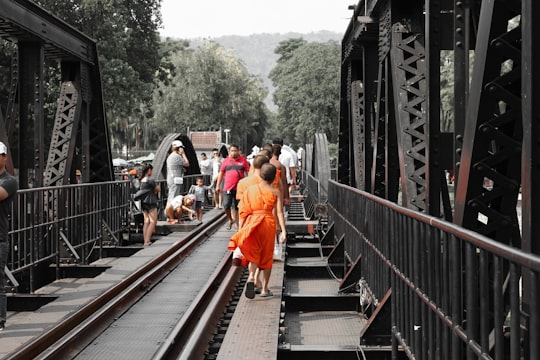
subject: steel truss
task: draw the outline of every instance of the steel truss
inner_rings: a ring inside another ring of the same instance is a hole
[[[67,184],[75,180],[75,169],[81,170],[83,182],[108,181],[113,180],[113,174],[109,140],[109,134],[104,111],[96,42],[52,15],[33,2],[25,0],[4,0],[0,9],[0,37],[17,45],[13,56],[11,89],[6,114],[6,125],[0,127],[0,139],[10,145],[14,168],[18,169],[20,188]],[[63,89],[59,95],[59,103],[52,131],[45,129],[43,79],[45,60],[59,60]],[[80,100],[66,113],[63,107],[68,97],[77,96]],[[43,140],[50,131],[52,135],[48,154]],[[69,83],[78,94],[66,93],[64,87]]]
[[[418,1],[380,0],[358,2],[343,41],[340,129],[340,166],[338,177],[339,181],[420,212],[439,217],[518,249],[540,255],[540,233],[536,231],[540,198],[534,187],[538,182],[540,152],[538,123],[540,83],[536,71],[539,61],[538,29],[534,21],[540,10],[534,0],[434,0]],[[451,133],[441,132],[441,51],[453,51],[453,83],[445,84],[444,90],[453,92],[453,128]],[[514,327],[521,326],[536,334],[540,332],[539,319],[528,319],[526,310],[529,304],[526,300],[521,316],[513,315]],[[502,277],[522,276],[524,287],[539,286],[538,280],[504,265]],[[451,194],[446,181],[446,172],[455,174],[455,192]],[[459,262],[492,261],[469,256]],[[471,297],[463,300],[473,305],[480,300]],[[366,91],[376,87],[376,96],[370,97]],[[379,74],[375,80],[365,74]],[[470,77],[470,59],[474,66]],[[487,329],[477,329],[485,335]],[[378,60],[371,61],[375,52]],[[537,299],[528,299],[535,304]]]

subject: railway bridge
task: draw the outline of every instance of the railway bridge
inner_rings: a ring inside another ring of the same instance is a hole
[[[535,22],[540,9],[534,0],[427,0],[423,1],[363,0],[351,6],[353,15],[342,42],[338,167],[331,170],[325,134],[318,134],[306,148],[299,199],[306,211],[302,220],[315,221],[320,247],[331,250],[323,255],[326,266],[339,281],[338,294],[357,294],[365,321],[358,328],[359,346],[374,358],[469,359],[540,359],[540,233],[538,229],[540,153],[539,131],[540,79],[536,78],[540,47]],[[26,301],[39,305],[52,299],[34,293],[47,282],[77,273],[98,271],[90,264],[107,253],[129,251],[133,212],[128,181],[115,181],[102,95],[95,42],[28,0],[4,0],[0,9],[0,37],[17,44],[11,67],[11,93],[0,119],[0,140],[9,145],[12,162],[8,168],[17,172],[21,187],[12,210],[8,267],[11,307]],[[53,129],[45,129],[43,105],[43,59],[56,58],[61,64],[62,82]],[[188,156],[196,164],[196,152],[185,134],[171,134],[164,142],[154,163],[158,179],[163,177],[163,164],[170,140],[179,139],[185,143]],[[76,169],[82,169],[84,184],[69,186]],[[188,175],[200,173],[195,165]],[[50,132],[50,145],[43,141]],[[283,359],[289,349],[281,348]],[[332,349],[318,348],[322,354]],[[384,355],[374,355],[384,347]]]

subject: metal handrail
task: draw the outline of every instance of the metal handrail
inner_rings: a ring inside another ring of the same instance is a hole
[[[417,358],[434,358],[447,359],[466,358],[497,359],[501,358],[520,359],[538,359],[537,347],[528,345],[537,341],[540,312],[537,302],[540,274],[540,256],[499,242],[440,219],[417,212],[351,187],[330,180],[328,189],[329,223],[334,223],[335,238],[344,238],[344,249],[349,259],[360,259],[360,272],[374,298],[375,306],[383,306],[385,296],[391,293],[391,334],[397,352],[397,345],[408,354]]]
[[[7,266],[12,274],[23,277],[22,285],[18,292],[33,292],[40,284],[37,274],[42,266],[48,266],[54,262],[58,266],[69,263],[87,264],[96,247],[101,245],[104,235],[105,226],[109,235],[121,242],[123,233],[128,231],[130,185],[127,181],[99,183],[66,185],[59,187],[45,187],[19,190],[13,201],[9,230],[10,249]]]
[[[104,245],[124,245],[125,233],[129,238],[132,206],[133,185],[129,180],[80,184],[26,189],[20,189],[14,199],[10,218],[8,270],[20,283],[17,292],[33,292],[49,280],[50,276],[45,276],[42,270],[52,265],[56,267],[56,278],[60,278],[60,267],[71,264],[85,265],[99,257]],[[167,200],[167,184],[165,180],[156,180],[161,189],[158,197],[160,213],[160,218],[164,219],[164,210]],[[184,183],[181,189],[182,195],[187,193],[200,174],[184,176]],[[205,184],[209,184],[210,180],[209,175],[204,175]]]

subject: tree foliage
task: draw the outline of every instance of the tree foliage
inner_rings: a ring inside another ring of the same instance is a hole
[[[296,147],[303,146],[307,143],[313,143],[314,133],[326,133],[329,143],[337,142],[338,132],[339,97],[340,46],[337,42],[331,41],[326,43],[306,42],[301,39],[291,39],[280,43],[276,50],[281,56],[276,66],[269,75],[276,88],[274,95],[274,102],[279,108],[276,120],[276,128],[280,130],[280,134],[269,134],[273,136],[277,135],[282,137],[286,143],[291,143]]]
[[[250,75],[245,67],[231,52],[224,49],[214,42],[206,41],[203,46],[194,51],[178,51],[169,58],[174,68],[167,79],[161,82],[154,96],[155,112],[154,127],[164,134],[172,132],[187,133],[187,131],[213,131],[230,128],[230,142],[239,144],[245,149],[249,146],[261,143],[267,120],[266,108],[263,102],[266,92],[260,79]]]
[[[152,116],[151,103],[155,76],[160,64],[159,48],[160,44],[158,29],[161,25],[160,0],[37,0],[38,4],[87,35],[97,41],[103,88],[106,113],[110,127],[113,147],[125,145],[129,147],[140,141],[137,137],[140,131],[134,130],[135,137],[130,132],[129,128],[138,129]]]

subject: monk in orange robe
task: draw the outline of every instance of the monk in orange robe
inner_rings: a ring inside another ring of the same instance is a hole
[[[264,154],[260,154],[255,157],[253,161],[252,166],[250,166],[250,174],[246,177],[240,180],[237,185],[236,199],[241,202],[243,194],[247,188],[252,185],[262,182],[262,178],[260,176],[260,169],[264,164],[269,162],[269,158]],[[241,206],[239,202],[239,207]]]
[[[255,274],[258,267],[264,272],[260,297],[267,297],[273,295],[268,287],[273,260],[274,245],[276,234],[276,217],[282,231],[279,237],[279,242],[283,244],[286,240],[285,221],[283,211],[283,202],[282,193],[272,185],[276,175],[276,169],[274,165],[267,163],[261,167],[260,175],[263,181],[258,184],[252,185],[243,193],[239,215],[243,225],[238,232],[231,237],[231,243],[239,247],[243,255],[249,262],[248,268],[249,272],[245,295],[251,299],[255,297]],[[277,216],[273,216],[275,207]]]
[[[269,158],[263,154],[258,154],[254,159],[252,165],[250,168],[250,174],[246,177],[240,180],[237,185],[236,199],[239,201],[238,206],[239,212],[242,206],[241,200],[244,192],[251,186],[259,183],[263,181],[260,175],[260,170],[262,165],[269,162]],[[240,250],[235,243],[231,241],[228,246],[228,250],[233,251],[233,265],[238,266],[247,266],[248,264],[247,260],[242,255]],[[260,293],[260,281],[257,280],[255,284]],[[243,227],[243,221],[240,217],[239,222],[239,227]],[[259,278],[257,273],[257,279]]]

